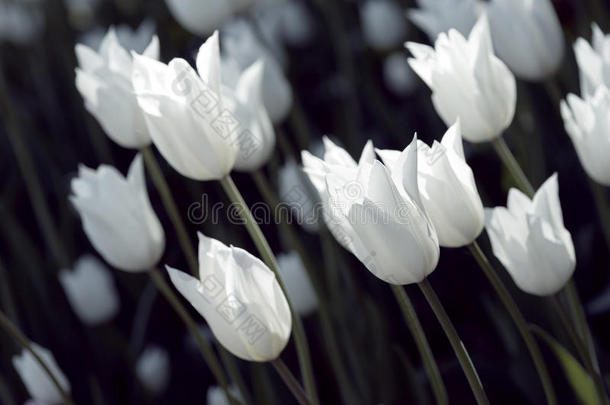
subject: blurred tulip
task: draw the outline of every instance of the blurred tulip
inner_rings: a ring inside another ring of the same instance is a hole
[[[416,89],[416,77],[415,75],[409,66],[407,59],[402,51],[396,51],[385,58],[383,65],[383,76],[386,86],[394,93],[401,96],[410,94]]]
[[[217,386],[212,386],[208,388],[206,396],[206,405],[230,405],[230,402],[225,393],[223,389]],[[230,386],[229,389],[230,394],[234,396],[237,400],[243,403],[242,397],[239,392],[235,386]]]
[[[280,25],[282,36],[285,42],[292,46],[303,46],[310,43],[314,35],[315,23],[309,10],[302,0],[288,0],[282,5]]]
[[[156,29],[155,22],[148,18],[143,21],[140,24],[136,29],[132,29],[128,24],[120,24],[115,27],[117,37],[122,47],[129,51],[134,51],[139,54],[144,53],[151,41],[155,36]]]
[[[24,349],[20,355],[13,356],[12,361],[14,367],[32,399],[38,402],[49,405],[62,404],[63,399],[58,389],[42,366],[30,352]],[[35,343],[29,342],[32,348],[49,369],[64,391],[70,392],[70,384],[66,377],[62,372],[56,362],[51,352]]]
[[[138,154],[131,164],[127,177],[122,176],[113,166],[101,165],[96,171],[81,165],[79,169],[79,176],[72,180],[72,195],[70,199],[81,216],[84,230],[91,243],[107,262],[119,269],[131,272],[147,271],[157,264],[165,248],[165,235],[160,223],[152,208],[146,188],[146,183],[141,155]]]
[[[464,36],[468,35],[475,24],[482,8],[482,2],[478,0],[417,0],[418,9],[410,9],[407,14],[411,22],[427,34],[430,40],[434,42],[439,34],[454,29],[461,33]]]
[[[149,392],[159,395],[165,391],[169,383],[170,377],[170,360],[169,355],[165,349],[155,345],[148,345],[138,359],[135,366],[135,371],[139,381]]]
[[[558,69],[564,57],[564,43],[563,30],[550,0],[491,0],[487,5],[487,12],[489,17],[494,47],[498,56],[504,61],[516,76],[525,80],[538,81],[549,79]]]
[[[482,232],[484,225],[484,210],[476,186],[473,173],[465,160],[463,149],[460,125],[459,121],[447,130],[440,144],[435,140],[431,148],[422,142],[418,140],[418,180],[420,193],[423,205],[437,232],[440,246],[447,247],[461,247],[472,243]],[[400,155],[399,151],[382,150],[377,151],[387,166],[402,171],[403,167],[396,167],[395,163]]]
[[[76,87],[84,99],[86,109],[94,116],[111,139],[120,145],[127,148],[139,148],[149,145],[151,141],[144,119],[138,105],[131,82],[132,73],[134,66],[132,58],[127,50],[120,45],[115,29],[111,27],[104,38],[98,52],[82,44],[77,44],[75,50],[79,65],[76,69]],[[144,51],[144,55],[155,59],[159,59],[159,44],[158,37],[154,36]]]
[[[439,256],[438,238],[422,206],[417,185],[417,159],[416,140],[414,140],[397,159],[395,173],[394,179],[386,167],[374,158],[372,143],[368,143],[357,165],[346,152],[326,140],[327,150],[323,161],[303,152],[303,162],[312,182],[318,187],[324,202],[325,219],[330,230],[338,241],[355,255],[375,276],[389,283],[402,285],[420,282],[435,269]]]
[[[275,360],[284,348],[290,336],[292,319],[288,303],[273,272],[261,261],[243,249],[227,246],[216,240],[199,233],[199,280],[183,272],[167,267],[172,282],[177,289],[206,320],[217,340],[229,351],[241,359],[261,362]]]
[[[464,138],[471,142],[480,142],[489,141],[499,136],[510,124],[514,115],[516,103],[516,84],[514,76],[508,69],[493,53],[487,18],[484,14],[478,21],[466,40],[457,30],[450,30],[448,34],[441,34],[436,41],[434,48],[422,44],[408,43],[407,47],[414,57],[408,61],[414,70],[432,91],[432,100],[437,112],[449,127],[459,118],[461,122]]]
[[[103,323],[115,317],[119,310],[120,305],[119,296],[110,271],[104,264],[95,257],[90,255],[83,255],[76,261],[73,271],[67,270],[62,270],[59,275],[59,279],[67,296],[72,308],[82,322],[88,325],[95,325]]]
[[[167,7],[172,15],[182,27],[194,34],[201,35],[209,34],[220,27],[231,15],[233,11],[232,2],[228,0],[166,0]]]
[[[18,46],[24,46],[36,43],[44,30],[45,26],[45,21],[43,12],[35,4],[31,7],[25,2],[10,2],[2,1],[0,4],[0,43],[6,41]]]
[[[297,252],[292,251],[289,253],[282,253],[277,256],[278,267],[281,278],[284,281],[288,295],[296,313],[302,316],[306,316],[312,313],[317,307],[317,298],[311,282],[300,256]]]
[[[578,38],[574,45],[574,50],[577,63],[578,63],[580,75],[581,93],[583,97],[594,95],[599,86],[604,85],[610,89],[610,50],[610,36],[603,33],[597,24],[592,24],[593,37],[590,45],[584,38]]]
[[[360,18],[364,39],[368,46],[379,51],[386,51],[398,47],[405,39],[407,28],[407,21],[401,8],[397,3],[391,0],[367,0],[361,5],[360,12]]]
[[[316,191],[310,183],[302,169],[293,159],[289,159],[279,170],[278,186],[281,203],[286,204],[291,210],[297,223],[309,232],[317,232],[319,229],[319,199]]]
[[[566,101],[561,101],[561,111],[566,131],[570,136],[575,147],[581,163],[590,177],[597,182],[606,186],[610,186],[610,90],[604,85],[600,85],[593,96],[582,99],[573,94],[569,94]]]
[[[564,226],[558,192],[557,174],[553,174],[539,189],[532,200],[516,189],[509,189],[507,208],[501,207],[485,210],[486,218],[486,228],[489,235],[494,254],[505,267],[519,288],[528,293],[543,296],[556,294],[572,276],[576,263],[574,247],[570,233]]]

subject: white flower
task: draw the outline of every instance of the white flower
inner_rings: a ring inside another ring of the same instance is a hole
[[[506,268],[518,287],[528,293],[543,296],[556,294],[572,276],[576,263],[573,243],[570,233],[564,226],[558,192],[557,174],[553,174],[539,189],[532,200],[516,189],[510,189],[508,197],[507,208],[501,207],[486,210],[486,228],[490,238],[494,254]]]
[[[233,11],[232,2],[228,0],[166,0],[167,6],[173,17],[186,29],[192,33],[201,35],[208,34],[219,28],[231,15]]]
[[[43,32],[45,27],[45,22],[44,15],[38,6],[29,7],[25,2],[10,2],[2,1],[0,4],[0,42],[7,41],[18,46],[23,46],[35,43]]]
[[[581,93],[583,97],[592,96],[600,85],[604,85],[610,88],[610,36],[603,33],[597,24],[593,23],[592,25],[593,37],[590,45],[584,38],[578,38],[574,45],[574,50],[580,73]]]
[[[484,215],[483,206],[477,190],[472,170],[465,161],[459,121],[444,134],[441,143],[434,141],[432,148],[418,140],[418,181],[421,199],[424,207],[437,232],[440,246],[447,247],[460,247],[472,243],[482,231],[484,226]],[[395,167],[398,171],[404,168],[394,166],[401,152],[395,151],[382,150],[378,152],[388,167]]]
[[[119,310],[120,305],[119,296],[110,271],[104,264],[95,257],[90,255],[83,255],[76,261],[73,271],[67,270],[62,270],[59,275],[59,279],[73,309],[81,320],[88,325],[95,325],[103,323],[115,317]]]
[[[286,345],[290,335],[292,318],[288,303],[274,274],[264,263],[243,249],[227,246],[216,240],[205,236],[199,233],[199,264],[200,280],[183,272],[167,267],[172,282],[177,289],[206,320],[217,340],[229,351],[241,359],[262,362],[277,358]]]
[[[318,195],[300,166],[292,159],[288,159],[279,171],[278,177],[278,185],[279,195],[281,202],[291,208],[295,221],[304,228],[307,232],[317,232],[319,229],[319,200]]]
[[[407,21],[401,8],[396,2],[389,0],[366,0],[360,9],[360,17],[364,39],[367,44],[373,49],[381,51],[392,49],[400,45],[405,37],[407,29]]]
[[[296,313],[302,316],[306,316],[312,313],[317,307],[317,298],[310,279],[301,258],[297,252],[291,251],[292,252],[277,254],[277,259],[280,276],[284,283],[291,302]]]
[[[557,71],[563,59],[564,53],[564,42],[563,33],[560,23],[550,0],[491,0],[487,5],[487,12],[489,17],[494,47],[498,56],[504,61],[517,77],[527,80],[538,81],[548,79]]]
[[[386,86],[393,92],[398,95],[407,95],[413,92],[416,86],[416,77],[410,67],[406,57],[401,51],[396,51],[385,58],[383,64],[383,76]]]
[[[375,160],[373,147],[370,142],[366,145],[358,164],[343,150],[325,139],[327,148],[324,160],[317,159],[307,152],[303,152],[303,162],[312,182],[318,189],[324,204],[325,219],[329,229],[340,243],[354,254],[375,276],[389,283],[402,285],[420,282],[436,267],[439,255],[439,247],[436,234],[421,204],[417,183],[417,152],[415,139],[394,163],[403,170],[394,170],[395,178],[383,164]]]
[[[13,356],[12,361],[14,367],[21,379],[32,399],[38,402],[51,405],[64,403],[61,394],[45,370],[31,353],[24,349],[20,355]],[[35,343],[29,342],[33,349],[49,369],[64,391],[70,393],[70,384],[66,377],[62,372],[56,362],[51,352]]]
[[[160,223],[152,208],[147,192],[142,159],[138,153],[131,164],[127,177],[122,176],[113,166],[101,165],[96,171],[81,165],[79,169],[79,176],[73,180],[71,185],[73,194],[70,199],[81,216],[84,230],[92,244],[105,260],[113,266],[124,271],[136,272],[149,270],[157,264],[165,248],[165,235]]]
[[[134,66],[132,58],[128,51],[120,45],[115,29],[111,27],[104,38],[98,52],[82,44],[77,44],[75,50],[79,65],[76,69],[76,87],[84,99],[86,109],[95,117],[109,137],[121,146],[128,148],[140,148],[151,144],[151,139],[136,99],[131,81]],[[143,54],[154,59],[159,59],[159,41],[155,35],[145,50]]]
[[[129,51],[134,51],[139,54],[144,53],[151,41],[155,37],[156,27],[154,21],[147,18],[135,29],[132,29],[128,24],[120,24],[115,27],[116,35],[122,47]]]
[[[135,369],[136,375],[143,386],[149,391],[156,394],[160,394],[167,388],[170,378],[170,360],[169,355],[165,349],[155,345],[148,345],[136,362]]]
[[[610,90],[604,85],[600,85],[593,96],[582,99],[573,94],[569,94],[566,101],[561,101],[561,113],[564,120],[565,129],[571,138],[580,160],[588,175],[597,182],[610,187]]]
[[[280,25],[283,38],[286,43],[293,46],[302,46],[310,43],[314,35],[315,24],[312,18],[311,13],[303,1],[295,0],[289,0],[282,4]]]
[[[427,34],[431,41],[435,40],[439,34],[454,29],[465,36],[469,33],[475,24],[478,16],[482,7],[482,3],[478,0],[417,0],[418,9],[410,9],[407,14],[411,22]]]
[[[494,55],[486,16],[482,15],[466,40],[457,30],[450,30],[448,34],[441,34],[436,41],[434,48],[421,44],[408,42],[407,46],[415,58],[408,60],[411,66],[433,92],[432,100],[437,112],[447,125],[451,125],[459,118],[461,122],[464,139],[473,142],[484,142],[499,136],[510,124],[514,115],[516,103],[516,85],[515,78],[505,65]]]
[[[217,386],[212,386],[208,388],[206,396],[206,405],[230,405],[230,402],[225,393],[223,389]],[[231,385],[228,390],[233,397],[239,401],[243,403],[242,397],[238,390],[235,386]]]

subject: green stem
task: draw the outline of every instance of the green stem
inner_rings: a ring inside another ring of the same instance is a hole
[[[75,405],[69,394],[61,385],[53,373],[47,365],[33,348],[30,343],[29,339],[7,318],[4,312],[0,311],[0,327],[1,327],[28,351],[32,354],[34,358],[40,365],[51,380],[53,384],[58,390],[62,398],[65,405]]]
[[[187,232],[186,228],[165,178],[151,149],[150,146],[141,149],[142,156],[152,179],[160,195],[165,208],[169,216],[177,236],[180,245],[186,257],[190,269],[195,278],[199,275],[197,258],[190,239]]]
[[[535,195],[535,191],[516,159],[508,147],[502,136],[497,136],[492,142],[494,148],[515,181],[518,187],[523,191],[531,198]]]
[[[222,362],[230,378],[237,387],[242,397],[245,404],[249,405],[254,404],[254,402],[245,382],[240,372],[235,356],[229,352],[223,347],[219,345],[218,349],[220,356]]]
[[[528,349],[533,360],[538,373],[549,405],[553,405],[557,403],[556,397],[551,378],[547,367],[539,347],[530,330],[524,317],[510,293],[496,273],[482,250],[475,240],[468,248],[483,271],[511,316],[521,335]]]
[[[448,404],[448,395],[443,380],[423,329],[413,306],[403,287],[396,285],[392,285],[392,290],[401,309],[408,327],[414,339],[419,352],[422,358],[423,364],[431,384],[432,390],[438,404]]]
[[[282,379],[291,392],[297,400],[300,405],[314,405],[309,399],[303,389],[283,361],[279,358],[271,361],[271,363]]]
[[[456,330],[434,290],[426,278],[418,285],[427,300],[443,329],[455,353],[462,368],[477,402],[480,405],[489,405],[489,401],[483,387],[480,379],[467,351]]]
[[[276,259],[265,237],[245,202],[241,194],[230,176],[230,174],[220,179],[220,183],[228,197],[238,210],[246,228],[252,239],[263,260],[275,274],[278,281],[286,297],[291,309],[293,324],[293,331],[298,354],[301,371],[305,387],[309,396],[315,404],[319,403],[309,351],[309,347],[301,319],[295,314],[284,284],[278,271],[278,267]]]

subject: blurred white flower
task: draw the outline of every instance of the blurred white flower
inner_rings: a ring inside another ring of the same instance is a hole
[[[497,137],[510,125],[514,115],[516,103],[516,83],[513,74],[493,53],[493,48],[489,32],[488,18],[484,15],[476,23],[467,40],[457,30],[450,30],[448,34],[441,34],[435,42],[435,47],[414,43],[408,43],[407,47],[414,57],[408,61],[414,70],[432,91],[432,100],[437,112],[449,127],[459,118],[462,126],[463,137],[470,142],[485,142]]]
[[[282,6],[280,23],[282,36],[285,42],[292,46],[303,46],[309,44],[313,38],[315,26],[311,13],[303,1],[297,0],[287,0]]]
[[[491,0],[486,7],[489,18],[494,47],[498,56],[504,61],[517,77],[532,81],[540,81],[550,78],[558,69],[563,59],[564,53],[564,43],[563,30],[550,0]]]
[[[10,2],[2,1],[0,4],[0,42],[7,41],[17,45],[22,46],[34,43],[40,36],[45,27],[45,22],[44,15],[40,9],[42,6],[35,4],[30,6],[24,2]]]
[[[165,248],[165,234],[148,198],[142,158],[138,153],[131,164],[126,178],[112,166],[102,165],[95,171],[82,165],[79,168],[79,176],[71,181],[72,194],[70,199],[80,214],[85,232],[94,247],[109,264],[124,271],[136,272],[149,270],[157,264]]]
[[[461,33],[464,36],[468,35],[475,24],[482,8],[482,2],[479,0],[417,0],[418,9],[410,9],[407,14],[412,23],[426,33],[430,40],[434,42],[439,34],[454,29]]]
[[[165,391],[169,383],[170,377],[170,360],[168,352],[164,349],[155,345],[148,345],[138,358],[135,367],[135,371],[139,381],[149,392],[159,395]]]
[[[212,386],[208,388],[206,396],[206,405],[230,405],[230,402],[226,395],[223,389],[217,386]],[[243,399],[239,391],[235,386],[231,385],[228,390],[229,390],[230,394],[234,396],[234,398],[243,403]]]
[[[167,6],[172,15],[182,27],[194,34],[202,35],[211,33],[218,28],[232,15],[233,9],[231,1],[227,0],[166,0]]]
[[[279,195],[281,202],[291,208],[292,213],[296,222],[308,232],[317,232],[319,229],[319,200],[318,195],[300,166],[292,159],[288,159],[279,171],[278,177],[278,185]]]
[[[581,94],[583,97],[592,96],[596,91],[599,86],[604,85],[610,89],[610,35],[603,33],[597,24],[593,23],[592,26],[593,37],[590,45],[584,38],[578,38],[574,45],[575,56],[579,67],[580,76]]]
[[[129,51],[134,51],[139,54],[144,53],[151,41],[155,37],[156,31],[156,25],[152,19],[147,18],[135,29],[126,24],[120,24],[115,27],[118,40],[122,47]]]
[[[402,51],[395,51],[384,59],[383,66],[383,76],[386,86],[395,94],[403,96],[412,93],[416,87],[416,77],[409,65],[407,58]]]
[[[561,101],[561,111],[565,128],[575,147],[581,163],[590,177],[597,182],[606,186],[610,186],[610,90],[604,85],[600,85],[594,95],[583,99],[573,94],[569,94],[566,101]]]
[[[86,109],[94,116],[111,139],[126,148],[139,148],[149,145],[151,141],[131,83],[131,79],[134,66],[132,58],[128,51],[120,45],[115,29],[111,27],[104,38],[98,52],[82,44],[77,44],[75,50],[79,65],[76,69],[76,87],[84,99]],[[158,37],[154,36],[144,51],[144,55],[155,59],[159,58],[159,44]]]
[[[376,50],[383,51],[392,49],[398,47],[405,39],[407,28],[407,21],[403,11],[398,3],[391,0],[367,0],[361,5],[360,12],[360,18],[364,39],[368,46]]]
[[[418,140],[418,184],[423,205],[432,222],[437,233],[440,246],[447,247],[460,247],[472,243],[482,232],[484,225],[484,215],[483,206],[476,187],[473,172],[465,160],[463,149],[460,125],[459,121],[447,130],[440,143],[434,141],[432,148]],[[400,151],[384,150],[377,150],[387,166],[401,171],[405,168],[395,166],[395,162],[400,156]]]
[[[92,255],[83,255],[76,262],[73,270],[62,270],[59,275],[59,279],[70,303],[72,308],[78,316],[81,321],[88,325],[95,325],[103,323],[115,317],[119,310],[120,305],[119,296],[110,271],[102,262]]]
[[[280,276],[284,283],[291,302],[296,313],[302,316],[306,316],[312,313],[317,307],[317,298],[310,279],[299,254],[294,251],[277,255],[277,259]]]
[[[30,396],[35,401],[49,405],[60,404],[64,402],[60,392],[44,369],[32,354],[28,351],[24,349],[20,355],[13,356],[12,361],[14,368],[19,375]],[[51,352],[35,343],[30,341],[32,348],[49,369],[63,390],[69,393],[71,388],[69,382],[66,377],[60,369]]]
[[[64,0],[64,2],[70,23],[77,28],[81,29],[90,25],[95,18],[95,13],[101,2],[101,0]]]
[[[556,294],[572,276],[576,263],[574,247],[570,233],[564,226],[558,191],[557,175],[553,174],[539,189],[532,200],[516,189],[509,189],[507,208],[499,207],[485,210],[486,218],[486,229],[489,235],[494,254],[505,267],[519,288],[528,293],[543,296]]]
[[[167,266],[172,283],[176,288],[206,320],[217,340],[229,351],[241,359],[262,362],[276,359],[284,348],[290,336],[292,319],[289,305],[273,272],[260,260],[243,249],[227,246],[219,241],[205,236],[199,232],[199,264],[200,280],[180,271]]]

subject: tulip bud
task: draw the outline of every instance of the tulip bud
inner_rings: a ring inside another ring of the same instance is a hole
[[[217,340],[229,351],[241,359],[262,362],[276,359],[284,348],[290,336],[292,319],[289,305],[273,272],[261,261],[243,249],[227,246],[219,241],[205,236],[199,233],[199,280],[183,272],[167,267],[172,282],[177,289],[206,320]]]
[[[97,325],[106,322],[115,317],[119,310],[119,297],[110,270],[94,256],[84,255],[76,261],[74,271],[62,270],[59,275],[59,279],[73,309],[81,321],[88,325]]]
[[[516,76],[525,80],[540,81],[547,79],[554,75],[563,60],[564,52],[564,44],[563,33],[560,23],[550,0],[491,0],[488,4],[487,8],[494,46],[498,56],[504,61]]]
[[[460,125],[458,120],[444,135],[441,143],[434,141],[432,148],[418,140],[418,183],[423,205],[438,235],[440,247],[460,247],[472,243],[482,231],[484,226],[484,210],[476,186],[473,173],[465,160],[463,149]],[[385,164],[398,170],[404,169],[394,165],[400,155],[399,151],[383,150],[378,152]]]
[[[583,97],[589,96],[593,96],[599,86],[604,85],[610,89],[610,52],[606,51],[610,48],[610,36],[603,33],[597,24],[593,23],[592,25],[593,37],[590,45],[584,38],[578,38],[574,45],[574,51],[580,74],[581,93]]]
[[[212,386],[208,388],[206,398],[206,405],[230,405],[231,403],[227,397],[223,389],[217,386]],[[231,385],[228,390],[233,397],[239,401],[243,403],[244,402],[239,392],[235,386]]]
[[[564,226],[558,192],[557,174],[553,174],[539,189],[532,200],[516,189],[510,189],[506,208],[500,207],[485,210],[487,231],[489,235],[494,254],[505,267],[518,287],[528,293],[543,296],[552,295],[558,292],[572,276],[576,263],[574,247],[570,233]]]
[[[514,115],[516,103],[516,85],[515,78],[505,65],[494,55],[487,18],[484,14],[475,25],[467,40],[457,30],[450,30],[448,34],[442,33],[435,42],[435,47],[414,43],[407,43],[407,47],[415,58],[409,59],[410,65],[432,91],[432,100],[438,114],[449,127],[460,118],[464,138],[471,142],[485,142],[497,137],[510,125]]]
[[[172,15],[182,27],[194,34],[201,35],[208,34],[219,28],[231,15],[233,10],[231,1],[227,0],[166,0],[167,6]]]
[[[407,29],[407,22],[403,11],[396,2],[389,0],[368,0],[361,6],[360,13],[360,17],[364,39],[368,46],[379,51],[385,51],[396,47],[400,45],[405,37]]]
[[[481,10],[482,4],[479,0],[417,0],[418,9],[410,9],[407,14],[411,22],[415,24],[418,28],[425,32],[431,41],[435,41],[438,35],[451,29],[455,29],[464,36],[468,35],[476,22]]]
[[[303,227],[307,232],[317,232],[319,229],[319,199],[316,191],[303,172],[301,168],[294,160],[290,159],[280,168],[278,182],[279,196],[282,203],[287,205],[292,211],[297,223]]]
[[[566,131],[572,140],[575,147],[581,163],[590,177],[597,182],[610,187],[610,90],[604,85],[600,85],[593,96],[582,99],[573,94],[569,94],[566,101],[561,101],[561,111]]]
[[[24,349],[20,355],[13,356],[12,361],[14,367],[32,399],[38,402],[50,405],[63,404],[63,399],[61,394],[47,373],[34,356],[29,351]],[[64,391],[70,392],[70,384],[66,377],[62,372],[56,362],[51,352],[35,343],[30,341],[31,347],[46,365]]]
[[[164,392],[168,385],[170,378],[170,360],[167,351],[162,348],[155,345],[149,345],[139,357],[136,363],[135,368],[136,374],[141,384],[150,392],[158,395]]]
[[[296,313],[302,316],[306,316],[312,313],[317,307],[317,298],[310,279],[301,258],[297,252],[293,251],[289,253],[284,253],[277,255],[278,266],[280,275],[285,284],[288,295]]]
[[[139,148],[149,145],[151,141],[144,119],[138,105],[131,82],[131,78],[134,66],[132,58],[128,51],[121,46],[115,30],[111,27],[102,41],[99,52],[81,44],[76,45],[75,50],[79,66],[76,70],[76,87],[84,99],[86,109],[95,117],[109,137],[121,146],[128,148]],[[142,54],[154,59],[159,59],[159,44],[158,37],[154,36]]]
[[[160,223],[152,208],[147,192],[142,159],[138,153],[131,164],[127,177],[122,176],[113,166],[101,165],[96,171],[81,165],[79,169],[79,176],[73,180],[71,185],[73,194],[70,199],[81,216],[84,230],[91,243],[104,259],[113,266],[124,271],[136,272],[149,270],[157,264],[165,248],[165,235]]]

